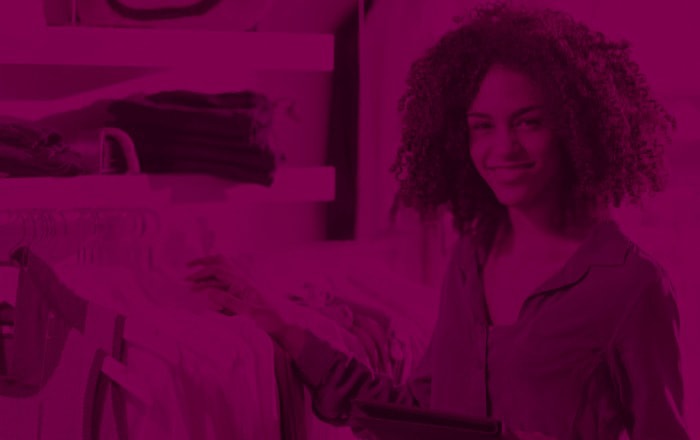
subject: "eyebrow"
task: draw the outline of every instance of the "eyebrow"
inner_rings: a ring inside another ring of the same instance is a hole
[[[518,110],[514,113],[512,117],[516,118],[531,111],[541,109],[545,106],[542,105],[531,105]],[[473,112],[468,112],[467,117],[490,118],[492,116],[485,113]]]

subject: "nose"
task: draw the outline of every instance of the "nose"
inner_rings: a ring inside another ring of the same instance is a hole
[[[514,130],[506,128],[497,129],[491,140],[492,142],[490,150],[492,154],[505,159],[516,158],[522,155],[524,150],[521,142]]]

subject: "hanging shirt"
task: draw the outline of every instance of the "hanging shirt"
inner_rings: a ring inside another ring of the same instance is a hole
[[[443,284],[438,321],[425,357],[406,386],[397,387],[387,378],[373,376],[367,368],[308,333],[306,345],[295,361],[302,378],[311,390],[316,415],[332,423],[342,424],[348,420],[351,400],[357,398],[417,406],[475,416],[490,416],[502,419],[506,428],[529,432],[537,432],[560,439],[617,439],[625,429],[633,440],[649,439],[684,440],[689,438],[682,416],[683,394],[678,337],[679,315],[672,288],[663,269],[627,238],[614,221],[606,221],[597,226],[574,255],[525,302],[518,321],[512,326],[490,327],[479,266],[486,254],[468,234],[461,238],[455,250]]]

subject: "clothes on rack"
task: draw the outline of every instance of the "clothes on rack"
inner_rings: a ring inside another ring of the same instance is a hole
[[[14,314],[14,332],[16,348],[10,374],[17,383],[39,387],[46,381],[59,361],[66,335],[71,331],[77,331],[100,347],[111,349],[114,342],[113,329],[118,326],[117,322],[121,317],[120,311],[91,302],[62,281],[51,265],[26,247],[21,247],[10,256],[20,266],[17,299]]]
[[[21,440],[39,438],[52,439],[84,438],[91,428],[88,422],[93,420],[85,414],[93,406],[99,374],[97,363],[106,353],[112,353],[118,341],[117,335],[123,317],[112,311],[95,305],[77,296],[64,284],[60,282],[51,269],[43,260],[23,246],[10,256],[20,269],[14,321],[16,342],[12,361],[6,375],[0,379],[0,430],[5,438]]]
[[[53,429],[43,435],[48,439],[82,438],[83,424],[94,420],[83,420],[96,379],[88,374],[98,349],[111,353],[126,366],[130,377],[140,379],[143,394],[155,397],[146,403],[122,393],[120,398],[125,400],[125,425],[113,424],[129,431],[129,438],[166,438],[178,440],[233,438],[247,440],[279,440],[281,435],[279,399],[271,340],[248,319],[225,317],[192,305],[197,296],[185,291],[186,285],[168,277],[168,270],[139,271],[132,268],[67,261],[52,265],[25,247],[12,255],[20,268],[16,311],[16,334],[21,346],[9,375],[0,379],[0,414],[15,415],[15,408],[23,408],[26,417],[0,421],[0,431],[18,440],[37,438],[43,426]],[[121,339],[115,343],[116,320],[121,316],[126,316]],[[60,388],[67,411],[63,422],[56,394]],[[105,439],[121,438],[106,427]],[[74,376],[69,380],[63,377],[72,370]],[[52,403],[41,412],[44,401]],[[73,386],[74,390],[66,390],[63,383]]]
[[[45,263],[26,248],[20,248],[10,257],[21,266],[16,307],[15,338],[15,351],[9,374],[20,384],[38,389],[51,375],[58,364],[68,334],[71,329],[82,330],[85,326],[87,311],[87,301],[78,297],[65,287]]]
[[[62,263],[55,268],[59,278],[82,296],[106,306],[117,308],[127,316],[124,340],[124,361],[130,373],[141,378],[143,383],[149,384],[148,394],[156,397],[149,407],[134,403],[128,405],[128,428],[145,438],[198,439],[214,439],[223,438],[280,440],[280,422],[278,394],[271,340],[248,320],[221,316],[205,308],[180,280],[173,279],[166,268],[145,270],[70,263]]]
[[[234,181],[254,183],[271,186],[277,159],[270,148],[269,137],[275,106],[263,95],[249,91],[218,94],[206,94],[177,90],[147,95],[137,95],[126,99],[113,101],[108,108],[114,120],[109,124],[126,131],[134,140],[142,171],[154,173],[184,173],[207,174]]]
[[[171,271],[165,266],[178,264],[177,258],[170,263],[156,256],[156,264],[142,270],[131,267],[105,266],[65,261],[58,265],[36,264],[31,267],[45,269],[48,273],[35,272],[42,286],[54,284],[47,292],[68,292],[85,301],[127,316],[127,328],[138,328],[124,337],[124,362],[130,373],[143,379],[149,394],[157,397],[150,405],[128,402],[128,428],[146,438],[228,438],[284,440],[303,438],[339,438],[340,432],[324,431],[310,419],[311,410],[303,388],[292,373],[289,359],[252,322],[240,317],[231,318],[211,313],[201,303],[199,308],[184,282],[176,278],[182,271]],[[382,310],[343,295],[341,290],[315,288],[320,303],[328,306],[322,311],[303,303],[289,301],[291,313],[296,314],[296,320],[346,353],[351,353],[363,362],[396,377],[409,367],[411,356],[408,340],[396,329],[397,319]],[[345,319],[347,325],[339,326],[334,320],[339,317]],[[392,348],[392,340],[406,345]],[[156,327],[155,334],[147,335],[147,329]],[[176,254],[171,247],[165,253]]]
[[[210,316],[205,321],[186,313],[163,313],[144,321],[143,317],[127,317],[126,342],[126,363],[130,373],[142,377],[149,387],[154,400],[148,407],[130,406],[129,423],[133,430],[139,429],[143,438],[166,438],[180,440],[232,438],[278,440],[280,436],[271,354],[262,335],[249,332],[252,325],[241,320]],[[157,321],[158,334],[150,333]],[[211,347],[216,347],[217,354],[212,352]],[[164,351],[163,346],[172,348]]]

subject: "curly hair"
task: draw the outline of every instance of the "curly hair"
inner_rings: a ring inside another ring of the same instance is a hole
[[[499,2],[478,6],[412,65],[407,80],[407,89],[398,103],[403,122],[401,142],[396,160],[391,169],[400,183],[396,201],[417,209],[424,217],[445,207],[452,211],[456,228],[463,233],[501,218],[505,210],[476,169],[469,155],[469,135],[466,114],[490,66],[497,63],[520,69],[535,78],[555,102],[557,139],[564,151],[568,180],[565,184],[567,197],[562,210],[591,203],[619,207],[623,201],[638,203],[645,194],[663,190],[667,180],[663,157],[676,125],[675,120],[651,94],[649,86],[638,65],[631,60],[629,43],[612,41],[561,11],[514,6],[508,3]]]

